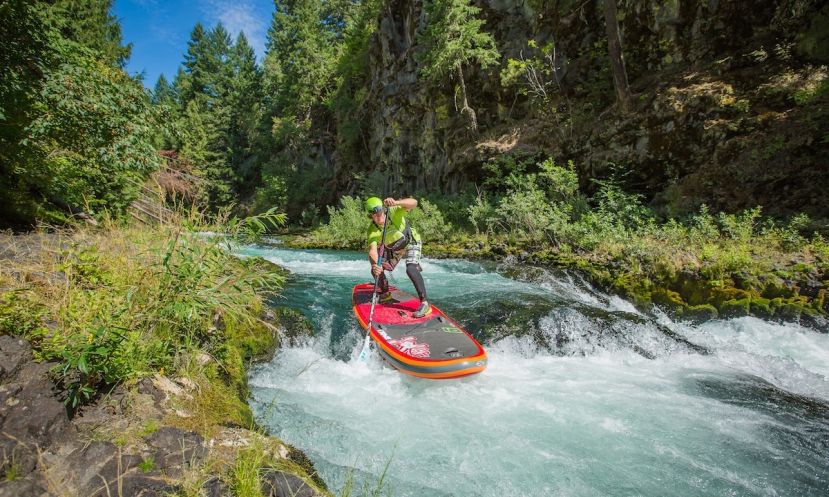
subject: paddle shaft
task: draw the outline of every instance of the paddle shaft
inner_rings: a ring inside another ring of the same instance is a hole
[[[373,315],[377,298],[377,292],[380,275],[375,278],[374,284],[367,331],[363,347],[359,356],[360,360],[365,360],[369,351],[370,337],[370,332],[373,320]],[[385,218],[381,238],[380,246],[378,246],[378,255],[377,264],[381,269],[381,275],[382,271],[383,254],[385,251],[384,243],[389,219],[389,210],[385,208]],[[379,250],[382,246],[384,251]]]

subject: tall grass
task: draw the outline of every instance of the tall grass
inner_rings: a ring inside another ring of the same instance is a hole
[[[196,352],[214,358],[225,371],[234,368],[234,357],[227,342],[255,341],[264,331],[258,314],[261,309],[260,294],[279,290],[283,276],[254,259],[240,260],[226,250],[226,237],[207,238],[180,223],[166,226],[125,226],[109,221],[100,229],[65,232],[42,238],[44,244],[35,251],[38,257],[4,262],[0,276],[8,290],[0,298],[0,333],[24,336],[31,340],[39,358],[60,363],[54,371],[56,381],[64,389],[68,408],[74,409],[115,385],[156,372],[175,371],[184,368]],[[231,224],[232,235],[250,236],[261,230],[264,222],[280,222],[270,213],[268,218]],[[7,238],[6,243],[15,244],[15,238]]]

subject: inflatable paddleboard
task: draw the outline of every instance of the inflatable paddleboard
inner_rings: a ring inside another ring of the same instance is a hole
[[[390,286],[392,301],[385,303],[378,302],[375,306],[372,326],[369,331],[382,358],[402,373],[422,378],[439,379],[455,378],[478,373],[484,370],[487,364],[486,352],[473,337],[436,307],[432,305],[432,313],[422,318],[411,317],[420,304],[417,297]],[[353,290],[353,310],[363,328],[367,329],[374,283],[357,284]]]

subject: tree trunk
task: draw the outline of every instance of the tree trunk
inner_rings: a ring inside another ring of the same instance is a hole
[[[462,98],[462,103],[461,114],[468,114],[470,121],[470,125],[473,131],[477,133],[477,119],[475,111],[468,105],[467,95],[465,83],[461,65],[459,64],[457,67],[459,80],[460,82]]]
[[[631,108],[632,98],[625,67],[617,17],[617,9],[615,0],[604,0],[604,13],[608,43],[609,54],[616,92],[618,101],[623,112],[628,112]]]

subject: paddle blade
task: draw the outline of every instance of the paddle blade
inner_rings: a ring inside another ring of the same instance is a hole
[[[359,355],[358,360],[361,362],[367,362],[370,352],[370,337],[367,332],[364,342],[363,347]]]

